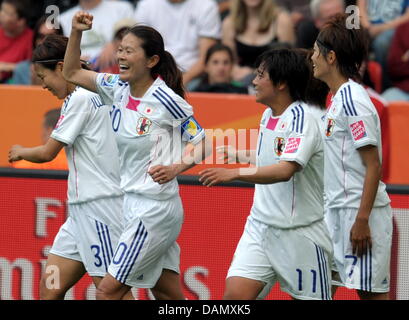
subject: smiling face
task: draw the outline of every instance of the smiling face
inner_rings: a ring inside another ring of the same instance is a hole
[[[117,52],[117,57],[119,65],[120,74],[120,78],[122,81],[131,82],[129,83],[135,82],[142,78],[150,75],[150,70],[154,64],[152,66],[153,59],[146,57],[145,52],[141,45],[142,45],[142,40],[130,33],[129,33],[124,36]]]
[[[34,70],[37,76],[40,80],[43,88],[48,90],[55,96],[60,99],[65,98],[69,93],[67,84],[66,80],[62,77],[62,63],[59,63],[54,71],[46,68],[38,63],[34,63]]]
[[[254,86],[256,94],[255,93],[256,101],[266,105],[270,105],[274,99],[276,95],[277,89],[273,84],[269,76],[268,71],[264,68],[263,64],[257,68],[256,72],[256,76],[253,81]]]
[[[325,81],[326,75],[328,74],[329,70],[329,63],[328,63],[326,58],[321,52],[319,47],[316,42],[314,45],[314,52],[311,58],[313,66],[313,73],[314,77],[320,80]]]
[[[223,50],[221,50],[213,53],[206,64],[205,70],[208,74],[209,82],[210,84],[219,83],[229,83],[231,80],[231,72],[233,67],[233,63],[228,52]]]

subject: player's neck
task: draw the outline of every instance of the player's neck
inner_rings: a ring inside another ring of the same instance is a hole
[[[136,82],[130,83],[130,92],[132,96],[137,98],[139,97],[143,97],[144,95],[151,86],[155,80],[150,77],[149,77],[145,79],[139,80]]]
[[[347,82],[348,82],[348,79],[337,72],[335,73],[325,81],[330,89],[331,93],[334,95],[336,94],[341,86]]]
[[[273,112],[273,116],[276,117],[281,116],[290,105],[294,102],[292,98],[289,96],[285,95],[281,95],[279,96],[278,96],[268,106],[271,108]]]

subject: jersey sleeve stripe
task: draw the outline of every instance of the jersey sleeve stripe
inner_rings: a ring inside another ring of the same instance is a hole
[[[342,102],[343,108],[347,117],[348,116],[350,115],[346,106],[345,99],[347,97],[344,97],[344,93],[345,92],[341,91]]]
[[[177,116],[173,110],[173,109],[168,106],[168,105],[164,100],[164,99],[154,92],[154,93],[151,94],[155,97],[155,98],[159,100],[159,102],[163,104],[165,107],[172,115],[175,119],[179,119],[180,117],[181,116]]]
[[[352,97],[351,87],[349,85],[348,87],[349,99],[353,113],[353,115],[358,116],[354,103]]]
[[[304,119],[304,110],[302,106],[300,104],[298,107],[301,113],[300,133],[303,133]]]
[[[171,105],[175,108],[175,110],[179,111],[181,113],[183,117],[187,118],[187,116],[185,112],[183,110],[175,101],[172,97],[161,88],[159,87],[157,91],[159,91],[170,100]]]
[[[304,119],[304,110],[301,105],[298,105],[291,110],[293,114],[292,129],[292,131],[299,133],[303,133]]]

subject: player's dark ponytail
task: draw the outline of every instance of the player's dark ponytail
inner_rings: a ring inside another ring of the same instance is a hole
[[[182,73],[178,67],[172,55],[164,49],[164,42],[162,37],[158,31],[150,27],[142,25],[136,25],[128,30],[127,33],[131,33],[138,38],[142,40],[142,44],[141,45],[144,50],[147,57],[151,57],[155,55],[159,56],[159,61],[151,70],[151,75],[154,79],[159,75],[169,87],[176,93],[182,97],[185,97],[185,90],[183,84]]]

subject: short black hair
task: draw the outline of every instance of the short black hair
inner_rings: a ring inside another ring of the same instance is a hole
[[[256,62],[257,66],[268,72],[270,79],[274,85],[282,84],[285,83],[288,87],[291,98],[295,101],[300,100],[305,101],[308,82],[311,76],[311,72],[307,64],[305,57],[301,53],[294,49],[273,49],[265,52],[259,56]]]

